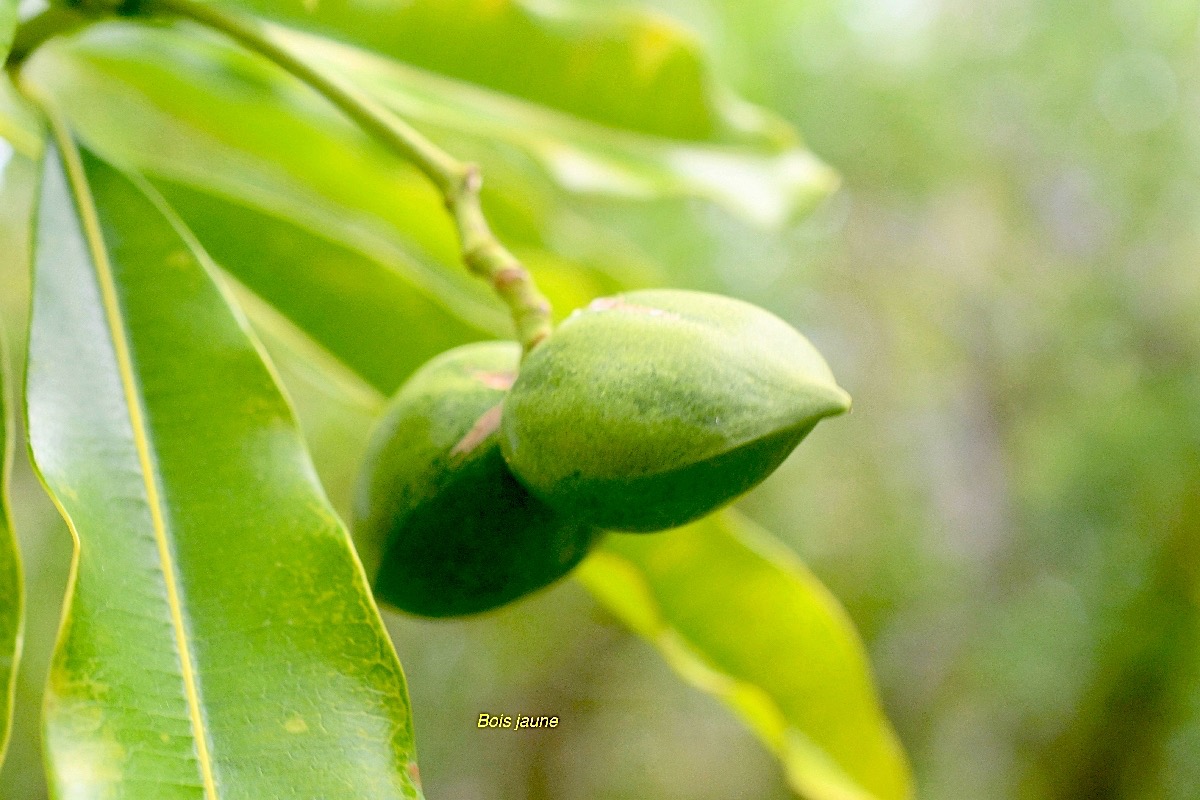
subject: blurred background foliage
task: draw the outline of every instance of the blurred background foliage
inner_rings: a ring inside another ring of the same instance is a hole
[[[673,284],[726,292],[765,305],[809,335],[856,401],[851,416],[820,427],[778,473],[740,505],[793,548],[844,603],[866,641],[886,708],[911,758],[921,798],[1057,798],[1187,800],[1200,796],[1200,156],[1200,9],[1187,0],[656,0],[660,12],[685,23],[714,60],[719,78],[802,130],[808,147],[841,174],[841,188],[777,233],[748,221],[764,207],[676,196],[618,197],[563,193],[528,163],[560,164],[511,142],[490,150],[469,135],[445,144],[485,163],[501,225],[559,300],[559,312],[619,285]],[[439,800],[686,798],[783,798],[791,795],[777,765],[716,701],[678,683],[649,647],[614,623],[574,581],[477,621],[429,623],[388,615],[412,692],[425,790]],[[298,406],[330,495],[344,509],[377,400],[326,368],[266,312],[254,315]],[[22,693],[37,698],[55,629],[70,540],[24,468],[14,488],[32,601]],[[601,125],[628,125],[682,139],[745,140],[710,118],[699,128],[671,127],[670,92],[691,82],[685,59],[659,90],[663,110],[636,121],[618,92],[570,110]],[[3,797],[40,798],[36,701],[25,701],[0,785]],[[527,735],[477,731],[472,722],[481,713],[559,713],[568,725]],[[182,213],[211,201],[189,194],[187,174],[159,176]],[[5,286],[3,311],[19,340],[23,286]],[[533,101],[570,106],[534,81],[527,93]],[[579,6],[608,20],[612,2],[579,0]],[[8,180],[5,203],[21,203],[21,180]],[[756,137],[788,146],[759,119]],[[374,174],[371,162],[327,167]],[[641,165],[639,150],[607,155]]]

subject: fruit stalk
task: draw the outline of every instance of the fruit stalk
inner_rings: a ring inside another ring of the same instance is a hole
[[[539,291],[530,273],[493,233],[481,207],[482,176],[477,165],[459,161],[372,98],[340,78],[317,69],[273,39],[265,27],[253,19],[231,15],[211,5],[190,0],[144,0],[135,4],[135,13],[173,16],[188,19],[220,32],[249,49],[265,57],[324,96],[363,129],[417,167],[437,187],[455,223],[464,263],[470,270],[487,281],[509,309],[523,350],[526,354],[550,334],[551,310],[549,302]]]

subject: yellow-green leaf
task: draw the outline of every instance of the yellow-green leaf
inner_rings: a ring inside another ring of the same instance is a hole
[[[42,136],[40,122],[27,103],[16,90],[6,70],[0,73],[0,139],[4,140],[18,153],[27,158],[36,158],[40,153],[42,145]]]
[[[127,24],[106,24],[44,49],[23,69],[27,79],[53,87],[86,139],[101,151],[144,171],[226,194],[289,208],[289,213],[313,218],[312,193],[323,201],[392,221],[412,244],[406,255],[453,261],[456,255],[452,230],[440,217],[437,199],[421,178],[351,127],[327,103],[268,64],[219,40],[199,37],[185,29],[153,29]],[[481,161],[491,179],[499,166],[520,175],[522,183],[549,181],[558,191],[639,201],[664,197],[694,197],[711,201],[762,225],[777,225],[806,210],[835,187],[837,177],[790,133],[779,141],[671,139],[626,127],[613,127],[316,38],[275,30],[280,42],[327,71],[344,74],[453,152]],[[658,109],[670,103],[670,94],[648,99]],[[347,229],[361,238],[369,232],[343,225]]]
[[[682,528],[656,535],[611,535],[581,567],[578,578],[620,619],[653,644],[682,678],[730,706],[780,759],[792,788],[808,800],[902,800],[911,796],[911,781],[904,754],[879,704],[861,643],[841,606],[793,554],[735,512],[728,510]]]
[[[0,64],[6,60],[11,48],[18,21],[18,0],[0,0]]]
[[[40,475],[77,539],[72,580],[47,689],[45,731],[52,796],[82,800],[106,798],[230,800],[272,798],[419,798],[410,712],[402,673],[345,532],[318,483],[292,414],[254,340],[213,279],[206,257],[150,187],[79,149],[59,125],[56,148],[48,153],[39,214],[26,402],[31,452]]]
[[[234,0],[229,4],[248,9],[261,16],[353,44],[431,72],[484,87],[608,126],[684,140],[778,140],[790,137],[785,124],[737,99],[717,84],[697,39],[678,24],[661,14],[625,6],[592,13],[556,0],[412,0],[400,3],[366,3],[353,0]]]
[[[24,617],[24,602],[22,573],[19,555],[8,509],[8,485],[12,446],[12,427],[9,409],[9,391],[8,368],[2,333],[0,335],[0,764],[2,766],[11,729],[17,670],[20,658]]]
[[[280,41],[331,71],[343,73],[355,84],[368,90],[402,118],[423,123],[439,140],[464,137],[474,149],[502,154],[506,146],[534,160],[556,184],[572,192],[638,199],[665,197],[704,198],[765,227],[774,227],[810,208],[838,184],[834,173],[795,140],[776,145],[681,141],[613,127],[518,100],[479,87],[447,79],[320,38],[279,33]],[[654,108],[663,108],[665,96],[646,100]]]
[[[0,139],[4,139],[18,152],[27,157],[34,158],[40,151],[39,121],[16,92],[6,70],[0,76]],[[0,0],[0,65],[6,61],[11,50],[19,21],[18,0]]]
[[[239,201],[296,222],[336,242],[359,249],[446,303],[460,303],[473,317],[502,316],[484,286],[459,266],[455,232],[436,193],[420,173],[361,133],[313,93],[266,62],[220,40],[120,23],[105,23],[40,48],[22,68],[22,81],[55,99],[82,140],[113,163]]]

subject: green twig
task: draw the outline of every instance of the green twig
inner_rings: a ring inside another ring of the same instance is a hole
[[[217,31],[270,60],[320,93],[363,129],[416,166],[439,190],[457,228],[464,263],[471,271],[488,281],[511,311],[518,338],[526,353],[547,337],[551,329],[551,307],[524,266],[493,234],[481,207],[482,176],[477,165],[458,161],[386,108],[345,81],[316,68],[274,40],[264,26],[254,19],[230,14],[209,4],[185,0],[75,0],[74,4],[85,14],[70,12],[85,22],[88,14],[159,15],[187,19]],[[41,34],[35,37],[38,42],[48,37]]]
[[[213,6],[188,0],[145,0],[139,10],[145,13],[167,14],[192,20],[225,34],[247,48],[266,57],[320,93],[364,129],[410,161],[438,187],[457,227],[464,263],[472,271],[488,281],[511,310],[518,338],[527,352],[543,340],[551,331],[550,305],[537,288],[530,274],[493,234],[480,206],[482,179],[478,166],[459,162],[398,117],[348,83],[315,68],[273,40],[256,20],[232,16]]]

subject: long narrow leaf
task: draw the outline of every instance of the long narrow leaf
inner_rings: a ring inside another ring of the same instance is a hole
[[[609,127],[413,69],[403,64],[320,39],[279,32],[280,41],[367,89],[403,118],[425,123],[438,138],[467,137],[476,148],[500,150],[505,144],[535,161],[557,184],[573,192],[631,198],[692,197],[705,198],[764,227],[776,227],[813,206],[837,185],[836,174],[795,141],[780,147],[671,140]]]
[[[6,70],[0,73],[0,139],[12,147],[15,152],[29,159],[34,159],[40,156],[43,136],[40,127],[40,122],[27,103],[16,90]]]
[[[17,671],[21,654],[24,619],[24,602],[21,564],[8,507],[8,485],[12,446],[12,427],[9,409],[9,386],[7,361],[2,335],[0,335],[0,766],[3,762],[11,730]]]
[[[236,798],[419,798],[409,709],[403,676],[346,535],[317,482],[292,415],[256,345],[211,278],[204,256],[149,188],[79,149],[59,125],[56,148],[48,154],[40,208],[27,385],[29,442],[37,469],[77,539],[69,596],[47,689],[45,731],[52,790],[57,797],[232,800]]]
[[[37,124],[15,91],[6,71],[0,77],[0,139],[6,140],[15,150],[29,157],[35,156],[41,145],[35,133]],[[5,62],[10,52],[18,22],[18,0],[0,0],[0,65]]]
[[[66,101],[75,123],[92,145],[147,172],[278,204],[307,186],[352,209],[401,203],[414,222],[400,218],[400,227],[419,249],[436,257],[442,253],[449,228],[430,220],[428,189],[388,185],[388,174],[397,172],[394,160],[358,166],[373,155],[328,105],[265,64],[223,42],[178,29],[153,29],[127,24],[109,24],[40,51],[24,69],[27,78],[46,85]],[[707,199],[762,225],[777,225],[806,210],[836,186],[836,175],[790,135],[783,142],[690,140],[658,137],[636,129],[608,126],[475,85],[452,80],[347,47],[279,31],[280,42],[330,71],[341,72],[453,151],[471,154],[492,174],[499,163],[551,182],[565,192],[639,200],[670,195]],[[338,197],[338,187],[361,186],[361,197]],[[663,108],[674,96],[647,99],[654,108]],[[345,154],[336,152],[345,140],[360,150]]]
[[[910,776],[903,752],[879,706],[862,646],[845,612],[816,578],[787,550],[735,512],[725,511],[683,528],[652,536],[614,535],[579,569],[579,578],[600,601],[633,630],[656,646],[670,666],[685,680],[728,704],[780,759],[792,788],[808,800],[902,800],[911,796]]]
[[[482,86],[611,127],[685,140],[780,142],[795,139],[786,124],[736,98],[718,84],[697,38],[669,17],[624,3],[596,14],[560,0],[413,0],[400,3],[366,3],[353,0],[230,0],[230,4],[247,8],[261,16],[366,48],[433,73]]]
[[[18,21],[18,0],[0,0],[0,63],[4,62],[7,58],[11,48]]]
[[[459,304],[472,318],[504,317],[484,286],[461,267],[454,228],[429,183],[411,167],[369,139],[315,95],[278,70],[224,42],[120,23],[103,23],[69,40],[49,43],[32,56],[22,69],[22,82],[57,100],[82,142],[109,161],[149,176],[164,178],[282,216],[333,240],[360,250],[446,304]]]
[[[268,214],[178,185],[162,185],[164,195],[216,261],[249,290],[262,297],[299,325],[305,325],[318,343],[331,350],[356,352],[363,359],[354,366],[376,384],[393,389],[423,362],[446,349],[469,341],[504,336],[508,325],[489,327],[471,323],[428,293],[421,292],[396,271],[356,251]],[[405,342],[403,347],[378,347],[380,342]],[[365,335],[366,341],[354,343],[342,340]]]

